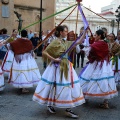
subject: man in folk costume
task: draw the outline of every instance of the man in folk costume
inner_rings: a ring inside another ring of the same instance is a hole
[[[100,104],[100,107],[107,109],[109,108],[108,101],[108,99],[110,99],[116,96],[117,96],[118,92],[117,93],[116,86],[114,77],[114,73],[111,67],[111,65],[109,61],[109,50],[108,45],[104,40],[104,32],[101,30],[97,30],[95,36],[95,41],[90,47],[86,48],[85,52],[88,57],[89,61],[88,65],[84,71],[80,74],[80,81],[83,92],[86,99],[104,99],[104,100],[103,104]]]
[[[41,77],[38,67],[34,58],[34,55],[32,49],[33,49],[31,41],[27,39],[27,32],[26,30],[22,30],[21,33],[21,38],[19,38],[16,40],[12,42],[11,42],[7,45],[9,49],[11,49],[14,53],[14,57],[12,65],[10,74],[9,83],[13,85],[15,88],[19,88],[20,89],[19,91],[20,95],[23,91],[23,93],[30,92],[25,88],[29,88],[35,86],[33,85],[37,85]]]
[[[4,84],[4,78],[3,73],[1,69],[1,65],[0,68],[0,91],[3,91],[5,85]],[[2,42],[1,44],[0,42],[0,47],[3,46]]]
[[[116,84],[120,84],[120,57],[119,59],[120,53],[120,44],[115,41],[115,35],[112,33],[108,35],[110,36],[108,37],[110,42],[109,43],[110,58],[112,59],[112,64],[113,68],[112,66],[114,72],[115,78],[115,80]],[[118,34],[117,39],[119,39],[120,35],[119,36]]]
[[[84,99],[78,77],[73,67],[71,62],[68,59],[68,54],[65,54],[61,59],[61,56],[69,47],[73,42],[72,41],[68,41],[66,40],[68,31],[66,27],[64,26],[58,26],[56,29],[55,36],[56,34],[57,39],[51,42],[43,52],[43,56],[44,60],[49,62],[50,63],[44,72],[42,76],[41,80],[38,85],[33,96],[33,100],[39,103],[40,104],[46,104],[50,113],[56,113],[54,107],[62,108],[66,108],[66,114],[71,117],[74,118],[78,118],[78,114],[77,116],[70,108],[72,108],[82,104],[85,102]],[[80,39],[75,45],[74,47],[78,44],[80,44],[84,37],[86,33],[86,31],[85,31]]]

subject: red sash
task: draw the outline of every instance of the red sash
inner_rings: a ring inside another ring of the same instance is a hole
[[[33,47],[32,46],[32,42],[30,40],[26,39],[18,38],[18,39],[10,43],[10,44],[15,55],[18,54],[16,55],[20,54],[23,54],[31,51]]]
[[[105,60],[109,61],[109,53],[108,44],[106,42],[102,41],[96,41],[98,42],[94,42],[91,46],[91,50],[88,57],[90,63],[93,63],[94,61],[101,62],[99,61],[103,62]]]

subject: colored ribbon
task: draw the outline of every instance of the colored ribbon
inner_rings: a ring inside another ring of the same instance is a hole
[[[86,30],[88,27],[89,26],[87,21],[86,18],[85,18],[81,7],[79,3],[78,5],[78,9],[80,12],[81,13],[84,24],[84,29]],[[73,42],[71,46],[67,49],[65,53],[64,53],[59,57],[61,58],[67,53],[71,50],[76,43],[81,37],[83,35],[83,31],[79,36],[75,41],[76,42]]]
[[[111,22],[111,21],[105,18],[98,14],[86,7],[82,5],[82,6],[88,10],[89,11],[95,14],[105,20],[109,22]]]
[[[84,25],[84,29],[87,29],[89,25],[84,14],[82,9],[80,5],[81,4],[78,4],[78,8],[82,16],[82,18]]]
[[[45,38],[42,42],[40,42],[34,50],[35,50],[41,45],[53,34],[56,29],[55,27]],[[65,17],[63,21],[61,21],[61,23],[57,26],[60,26],[72,13],[76,8],[78,6],[75,6],[73,10],[70,12],[66,18]]]

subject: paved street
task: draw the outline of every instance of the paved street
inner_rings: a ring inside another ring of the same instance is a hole
[[[16,89],[11,86],[12,85],[7,84],[7,77],[5,77],[6,85],[6,86],[4,91],[0,93],[0,120],[70,120],[71,118],[66,117],[64,111],[64,109],[60,109],[56,108],[57,113],[55,114],[51,114],[47,111],[46,106],[39,105],[39,104],[33,101],[32,102],[32,97],[35,90],[35,88],[31,88],[29,94],[18,95]],[[102,100],[97,101],[93,100],[90,100],[89,103],[83,105],[75,108],[73,110],[78,114],[80,115],[79,120],[120,120],[120,96],[110,100],[110,109],[100,109],[98,106],[101,101]],[[38,58],[37,60],[41,73],[42,74],[44,70],[43,67],[41,58]],[[80,69],[77,68],[76,70],[78,74],[80,70]]]

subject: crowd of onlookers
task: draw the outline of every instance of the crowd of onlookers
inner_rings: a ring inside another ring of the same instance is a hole
[[[42,49],[44,49],[44,47],[49,45],[52,40],[55,39],[55,36],[53,35],[50,36],[47,41],[40,46],[39,49],[35,49],[40,42],[41,41],[44,40],[48,33],[49,35],[50,31],[50,30],[45,31],[47,32],[43,31],[42,31],[41,35],[43,36],[40,38],[39,36],[39,32],[34,32],[31,30],[29,31],[28,32],[27,39],[28,37],[29,41],[30,39],[33,45],[33,49],[35,54],[35,59],[37,59],[37,55],[40,55],[40,57],[42,53]],[[0,42],[2,42],[7,39],[9,38],[13,38],[6,41],[9,42],[13,41],[11,40],[16,40],[17,38],[21,38],[21,37],[18,32],[17,29],[13,29],[11,35],[6,34],[8,33],[8,32],[6,28],[4,28],[0,30]],[[2,53],[0,49],[0,53],[4,55],[1,55],[1,56],[0,59],[2,59],[4,58],[1,58],[3,56],[4,57],[6,52],[6,49],[3,53],[3,48],[5,47],[1,48],[0,48],[1,50],[2,48]],[[46,68],[46,64],[45,63],[44,68]],[[40,39],[42,38],[42,40]]]
[[[29,32],[28,30],[28,34],[27,38],[32,41],[34,51],[35,55],[35,59],[37,59],[37,55],[40,55],[41,57],[42,51],[42,50],[52,42],[52,40],[56,39],[55,35],[53,34],[43,43],[41,47],[38,47],[41,49],[35,49],[40,42],[44,40],[46,37],[46,36],[52,31],[48,30],[45,32],[46,31],[41,31],[43,32],[39,35],[39,32],[33,32],[31,29]],[[85,46],[89,46],[90,43],[91,45],[90,37],[86,38],[85,39],[85,40],[83,44],[79,45],[80,49],[80,52],[76,54],[75,55],[75,60],[74,65],[79,68],[80,67],[79,63],[81,63],[81,67],[85,66],[84,65],[84,61],[85,55],[84,48]],[[1,41],[8,38],[9,37],[11,36],[9,35],[7,33],[7,29],[4,28],[0,30],[0,41]],[[19,32],[15,29],[13,29],[11,37],[12,36],[14,39],[14,40],[21,37],[18,33]],[[105,34],[105,41],[108,42],[109,40],[109,34],[107,34],[107,30],[105,29],[103,29],[103,30]],[[117,43],[118,42],[120,41],[119,38],[120,40],[120,35],[119,33],[116,37],[113,32],[112,34],[113,36]],[[80,35],[83,32],[84,28],[82,27],[80,30]],[[46,68],[46,63],[44,63],[43,67]],[[42,35],[41,37],[38,36]],[[117,32],[120,33],[120,31]],[[87,40],[88,39],[90,40]]]

